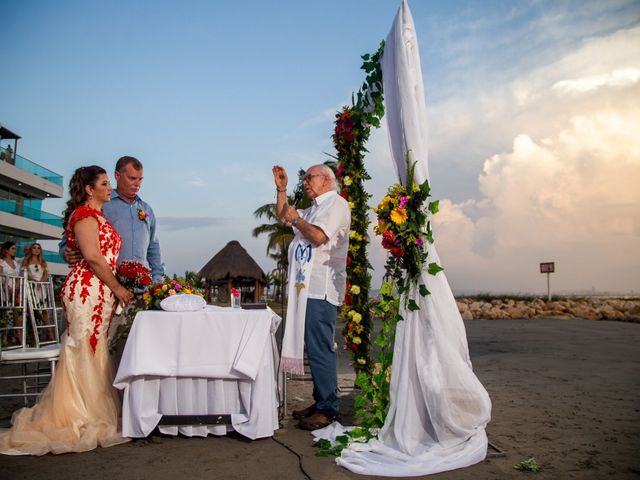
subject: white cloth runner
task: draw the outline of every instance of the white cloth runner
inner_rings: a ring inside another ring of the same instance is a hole
[[[290,269],[289,273],[287,314],[282,346],[280,367],[282,371],[299,375],[304,375],[304,340],[306,309],[309,290],[309,282],[312,272],[314,247],[303,238],[298,230],[290,245],[288,254]]]
[[[130,333],[114,383],[117,388],[124,390],[123,413],[123,435],[133,437],[147,436],[155,427],[162,415],[196,415],[231,414],[233,429],[252,439],[271,436],[278,427],[274,354],[272,350],[272,337],[281,319],[270,310],[205,309],[199,312],[141,312],[137,315]],[[181,433],[188,435],[225,434],[227,426],[199,427],[161,427],[163,433]]]
[[[464,326],[446,277],[443,272],[433,276],[423,271],[421,280],[432,294],[424,297],[413,291],[411,295],[421,309],[414,312],[401,310],[404,321],[398,323],[394,348],[389,412],[377,439],[365,444],[354,444],[343,451],[337,463],[356,473],[397,477],[426,475],[468,466],[483,460],[486,456],[487,440],[485,428],[490,419],[491,403],[488,394],[472,370]],[[399,179],[406,179],[405,153],[410,150],[412,161],[416,161],[415,182],[421,183],[428,179],[427,154],[426,110],[417,41],[412,17],[405,0],[399,10],[386,42],[381,65],[383,73],[384,92],[392,155]],[[430,244],[428,262],[439,262],[435,247]]]

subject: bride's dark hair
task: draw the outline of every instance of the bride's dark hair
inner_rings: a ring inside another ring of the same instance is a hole
[[[94,165],[86,167],[81,167],[76,170],[70,180],[69,185],[69,192],[70,198],[67,203],[67,207],[63,214],[63,228],[66,229],[70,216],[76,208],[87,201],[88,197],[85,188],[88,185],[95,187],[98,177],[106,172],[102,167]]]

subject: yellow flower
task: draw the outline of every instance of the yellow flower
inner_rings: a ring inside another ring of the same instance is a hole
[[[381,201],[378,207],[379,209],[383,209],[387,207],[393,200],[392,197],[391,197],[387,195]]]
[[[169,288],[168,287],[165,283],[162,287],[162,290],[165,291]]]
[[[389,227],[387,222],[383,220],[380,220],[377,225],[378,234],[382,235],[383,234],[387,231]]]
[[[358,323],[362,320],[362,316],[360,313],[354,312],[353,316],[352,317],[353,322]]]
[[[355,231],[351,231],[350,234],[350,238],[356,241],[362,241],[364,237],[360,234]]]
[[[352,287],[351,285],[350,291],[352,294],[357,295],[360,293],[360,287],[357,285],[353,285]]]
[[[357,345],[358,345],[362,343],[362,341],[360,337],[354,337],[353,339],[353,343]]]
[[[168,295],[170,296],[175,294],[177,292],[173,289],[171,289],[168,291]]]
[[[357,360],[357,364],[358,363],[362,365],[366,364],[366,360],[362,358],[358,358]]]
[[[191,294],[192,292],[189,288],[185,288],[184,290],[183,288],[183,293],[186,294]]]
[[[394,223],[399,225],[405,223],[407,220],[407,213],[405,209],[397,208],[391,212],[391,219]]]
[[[342,180],[342,183],[346,186],[348,186],[352,184],[352,180],[349,176],[345,176]]]
[[[364,331],[364,327],[361,325],[357,325],[353,330],[358,334],[362,333]]]
[[[348,203],[350,209],[354,209],[355,207],[355,206],[354,202],[350,201]]]
[[[413,192],[416,192],[420,191],[420,187],[416,184],[414,182],[413,187]]]

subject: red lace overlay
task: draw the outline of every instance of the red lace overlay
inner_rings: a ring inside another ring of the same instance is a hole
[[[99,341],[106,341],[115,305],[115,297],[113,293],[94,273],[86,260],[82,259],[71,267],[62,288],[61,295],[69,327],[68,331],[71,336],[73,322],[82,322],[86,324],[74,325],[74,331],[86,332],[94,354]],[[78,248],[77,243],[73,230],[76,223],[90,217],[95,218],[98,224],[100,250],[112,271],[116,271],[118,254],[121,246],[121,237],[100,211],[83,205],[77,208],[71,215],[65,233],[69,248]]]

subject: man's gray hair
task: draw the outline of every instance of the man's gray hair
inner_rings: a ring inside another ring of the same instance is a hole
[[[318,164],[309,168],[317,168],[322,175],[326,175],[332,183],[333,190],[337,192],[339,191],[339,187],[334,173],[332,169],[328,166],[324,164]]]

